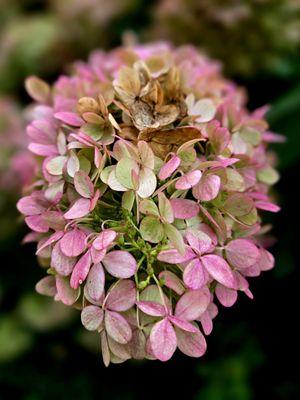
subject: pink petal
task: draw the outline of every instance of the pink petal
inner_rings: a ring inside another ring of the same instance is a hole
[[[256,208],[267,211],[273,212],[275,213],[280,211],[280,207],[278,205],[265,201],[256,201],[255,204]]]
[[[60,239],[64,234],[64,232],[62,231],[58,231],[54,233],[45,241],[44,241],[42,245],[38,247],[36,254],[37,256],[42,250],[51,245]]]
[[[33,216],[29,216],[25,217],[25,221],[29,228],[36,232],[43,233],[44,233],[48,232],[49,228],[49,226],[44,220],[42,217],[42,215],[31,215]]]
[[[88,274],[85,286],[85,290],[86,290],[90,298],[95,301],[99,301],[104,292],[105,279],[105,275],[104,270],[101,263],[100,262],[92,266]]]
[[[187,332],[180,329],[176,329],[177,343],[179,350],[186,355],[193,357],[199,357],[203,356],[206,351],[207,347],[206,341],[202,333],[201,333],[199,329],[197,333]]]
[[[58,300],[62,302],[66,305],[73,305],[77,300],[80,294],[80,290],[74,290],[74,289],[70,287],[69,280],[65,278],[58,275],[56,277],[56,285],[57,293],[54,300]]]
[[[178,264],[186,262],[194,258],[195,258],[195,254],[191,248],[187,246],[184,255],[182,255],[175,249],[166,250],[159,253],[157,259],[160,261],[165,262],[171,264]]]
[[[51,297],[55,296],[57,292],[56,288],[56,284],[55,277],[53,276],[47,276],[43,278],[36,284],[35,288],[38,293],[42,295],[51,296]]]
[[[170,359],[174,353],[176,349],[177,345],[177,341],[175,332],[168,318],[164,318],[164,319],[156,323],[153,327],[150,334],[150,343],[152,351],[155,357],[161,361],[166,361]]]
[[[25,196],[19,200],[17,204],[17,208],[19,212],[27,216],[36,215],[38,215],[42,213],[45,209],[42,205],[38,203],[35,199],[30,196]]]
[[[229,288],[236,288],[236,282],[235,277],[230,267],[226,261],[221,257],[217,255],[210,254],[202,257],[201,258],[202,263],[205,268],[210,275],[214,279],[225,286]]]
[[[126,311],[133,307],[136,301],[136,287],[134,282],[126,279],[127,280],[122,280],[117,283],[108,294],[106,302],[106,308],[115,311],[119,312]]]
[[[65,218],[68,219],[74,219],[83,217],[89,213],[90,211],[90,201],[89,199],[81,198],[77,200],[76,200],[74,204],[72,206],[64,215]]]
[[[200,289],[203,285],[207,283],[207,282],[208,275],[198,258],[193,260],[192,261],[191,260],[185,269],[183,275],[183,280],[186,286],[190,289],[195,290]]]
[[[137,302],[136,303],[138,308],[143,312],[148,315],[157,317],[166,315],[166,310],[164,306],[158,303],[151,301],[139,301]]]
[[[200,180],[202,175],[201,171],[197,170],[193,171],[191,171],[181,177],[176,181],[175,188],[179,190],[186,190],[190,189],[196,185]]]
[[[221,181],[220,177],[217,175],[206,175],[201,177],[201,179],[199,183],[193,188],[193,196],[197,199],[203,201],[210,201],[217,197],[218,194],[220,189]]]
[[[212,318],[211,317],[208,310],[204,312],[199,319],[200,322],[202,326],[203,330],[205,334],[206,335],[208,335],[212,332],[213,326]]]
[[[171,176],[175,170],[179,167],[181,160],[178,156],[174,154],[171,158],[167,163],[163,165],[158,174],[158,176],[160,180],[164,180]]]
[[[103,310],[99,307],[92,305],[91,305],[84,308],[83,309],[81,313],[81,321],[83,325],[87,330],[92,331],[97,330],[101,324],[103,320]]]
[[[108,229],[103,231],[102,231],[93,242],[93,247],[97,250],[101,250],[106,248],[115,240],[116,236],[116,232],[112,230]]]
[[[91,256],[89,251],[87,251],[79,260],[74,267],[71,277],[70,282],[72,288],[77,289],[81,283],[85,280],[89,272],[92,263]]]
[[[86,241],[86,235],[80,230],[76,228],[66,233],[60,241],[60,244],[61,250],[66,256],[70,257],[74,257],[78,256],[85,250],[86,246],[85,239]]]
[[[61,243],[57,242],[54,247],[51,254],[51,267],[55,269],[58,273],[59,274],[64,276],[68,276],[72,271],[76,262],[76,258],[74,257],[68,257],[63,254],[61,250],[60,244]]]
[[[99,189],[96,189],[96,190],[92,198],[91,197],[90,205],[90,209],[88,210],[92,211],[94,210],[96,206],[98,201],[101,194]]]
[[[199,205],[192,200],[184,199],[171,199],[170,202],[172,206],[174,213],[175,218],[183,219],[187,219],[195,217],[199,212]]]
[[[99,251],[97,250],[92,246],[90,249],[92,260],[94,264],[101,262],[106,254],[106,249],[100,250]]]
[[[37,143],[31,143],[28,145],[28,149],[33,153],[37,155],[45,157],[50,156],[54,156],[58,154],[57,146],[55,145],[45,145]]]
[[[115,277],[124,279],[129,278],[135,274],[137,268],[137,264],[135,259],[129,252],[118,250],[109,253],[105,255],[103,261],[102,261],[106,269],[111,275]]]
[[[54,116],[57,120],[58,119],[64,123],[65,123],[72,126],[79,127],[84,124],[84,121],[76,113],[68,112],[58,112],[54,114]]]
[[[118,313],[113,311],[106,310],[105,315],[105,328],[108,335],[112,337],[115,341],[119,343],[124,344],[128,343],[130,341],[132,336],[132,332],[130,326],[124,317]]]
[[[76,190],[82,197],[90,199],[93,195],[94,191],[94,186],[91,180],[87,174],[87,173],[81,170],[77,172],[76,172],[74,176],[74,185]]]
[[[200,230],[192,229],[187,229],[186,232],[185,236],[189,244],[193,249],[201,254],[203,254],[210,250],[212,246],[212,241],[210,237],[207,234]]]
[[[207,308],[210,302],[210,294],[208,289],[209,288],[205,287],[201,289],[193,291],[186,292],[178,301],[175,309],[175,316],[185,320],[190,321],[197,319]]]
[[[173,316],[169,316],[168,318],[172,324],[181,329],[188,332],[194,332],[194,333],[198,332],[198,331],[197,327],[189,322],[177,317]]]
[[[250,241],[246,239],[236,239],[231,241],[225,246],[226,257],[229,263],[234,267],[240,269],[248,268],[257,262],[259,258],[259,252],[255,244]]]
[[[271,269],[274,267],[275,261],[273,256],[270,252],[265,249],[261,248],[262,249],[259,249],[260,256],[258,260],[257,264],[261,271],[266,271]]]
[[[185,292],[185,288],[181,279],[176,276],[173,272],[169,271],[162,271],[159,275],[159,279],[162,280],[165,286],[171,289],[176,293],[179,295],[181,295]]]
[[[226,307],[230,307],[233,306],[237,299],[238,295],[236,290],[229,289],[222,285],[218,284],[216,286],[215,292],[216,296],[222,305]]]

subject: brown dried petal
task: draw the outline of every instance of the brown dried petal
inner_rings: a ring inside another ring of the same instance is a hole
[[[83,97],[78,100],[77,109],[78,113],[81,115],[88,112],[95,113],[99,113],[100,109],[98,102],[93,98],[91,97]]]

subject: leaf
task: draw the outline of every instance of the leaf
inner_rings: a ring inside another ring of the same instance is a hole
[[[78,256],[85,250],[86,246],[86,235],[79,229],[76,229],[76,228],[72,230],[64,234],[64,235],[60,241],[60,247],[63,254],[69,257],[74,257]]]
[[[156,317],[163,316],[167,315],[166,314],[166,310],[165,307],[158,303],[151,301],[139,301],[137,302],[136,303],[138,308],[143,312],[148,315]]]
[[[72,288],[77,289],[81,283],[85,280],[89,272],[92,262],[91,258],[90,251],[87,251],[77,262],[73,269],[71,277],[70,282]]]
[[[170,177],[176,170],[179,166],[181,162],[181,159],[175,154],[174,154],[169,161],[162,166],[158,174],[158,176],[160,180],[164,180]]]
[[[184,255],[186,247],[182,236],[181,234],[172,224],[168,223],[164,223],[163,225],[164,231],[166,235],[174,247],[178,250],[181,255]]]
[[[222,285],[218,284],[216,286],[215,292],[216,296],[222,305],[226,307],[230,307],[233,306],[237,299],[238,295],[236,290],[230,289]]]
[[[206,341],[203,335],[200,330],[196,333],[187,332],[177,328],[175,328],[176,332],[177,340],[177,344],[180,351],[186,355],[192,357],[199,357],[203,356],[206,351],[207,347]]]
[[[225,250],[227,261],[234,267],[240,269],[248,268],[257,262],[259,258],[259,252],[255,244],[253,244],[250,240],[244,239],[236,239],[232,240],[226,245]]]
[[[118,313],[113,311],[106,310],[105,313],[105,328],[108,335],[112,337],[115,341],[121,344],[125,344],[129,342],[130,341],[132,336],[132,332],[130,326],[124,317]]]
[[[174,217],[173,208],[170,201],[167,198],[161,191],[158,195],[159,211],[161,216],[166,222],[171,223],[174,221]]]
[[[94,186],[91,180],[87,174],[83,171],[79,171],[75,173],[74,178],[74,185],[77,192],[83,197],[88,199],[92,198],[92,197],[94,193]]]
[[[175,316],[188,321],[192,321],[200,317],[202,313],[206,310],[210,302],[210,293],[207,287],[204,288],[187,292],[181,297],[177,303],[175,310]]]
[[[221,181],[219,176],[217,175],[212,175],[208,174],[203,176],[202,177],[200,181],[197,185],[193,187],[193,196],[197,199],[203,201],[210,201],[217,197],[218,194],[220,189]]]
[[[104,292],[105,279],[105,275],[104,270],[101,263],[100,262],[95,264],[91,267],[91,268],[88,274],[85,286],[85,290],[86,290],[90,298],[95,301],[99,301]]]
[[[99,307],[93,305],[89,305],[89,306],[83,308],[82,312],[81,313],[81,321],[83,325],[87,330],[92,331],[97,330],[100,326],[103,320],[103,310]]]
[[[103,259],[103,263],[106,269],[111,275],[115,277],[124,279],[129,278],[135,274],[137,267],[136,261],[132,255],[128,252],[120,250],[116,250],[107,254]]]
[[[150,242],[151,243],[159,243],[164,237],[164,230],[162,225],[158,218],[154,216],[147,216],[142,219],[140,226],[140,233],[143,239]]]
[[[134,282],[130,280],[120,280],[111,290],[107,295],[106,306],[110,310],[119,312],[126,311],[133,307],[136,301],[136,288]]]
[[[81,198],[77,200],[76,200],[69,210],[63,216],[67,219],[72,219],[81,218],[88,214],[90,211],[90,206],[91,202],[89,199]]]
[[[182,219],[189,219],[195,217],[199,212],[199,207],[197,203],[192,200],[175,198],[170,200],[171,205],[174,213],[175,218]]]
[[[201,258],[202,263],[204,267],[211,276],[214,279],[225,286],[229,288],[236,288],[236,281],[233,272],[227,262],[221,257],[213,254],[209,254],[202,257]]]
[[[150,343],[152,351],[154,356],[161,361],[166,361],[170,359],[174,353],[176,349],[177,345],[177,341],[175,332],[168,318],[164,318],[164,319],[156,323],[153,327],[150,334]]]
[[[186,286],[190,289],[195,290],[199,289],[206,283],[208,279],[207,274],[202,265],[199,259],[195,259],[189,262],[189,263],[186,267],[183,274],[183,280]]]

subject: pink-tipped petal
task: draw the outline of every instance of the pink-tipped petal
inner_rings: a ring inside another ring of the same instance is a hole
[[[207,281],[208,275],[207,273],[203,267],[199,259],[195,259],[191,261],[190,261],[188,265],[186,267],[183,274],[183,280],[185,284],[189,289],[196,290],[200,289]]]
[[[81,321],[83,325],[87,330],[92,331],[97,330],[101,324],[103,320],[103,310],[99,307],[92,305],[91,305],[84,308],[83,309],[81,313]]]
[[[104,270],[101,263],[99,262],[91,267],[87,277],[85,288],[90,298],[95,301],[99,301],[104,292],[105,279],[105,275]]]
[[[201,177],[201,179],[199,183],[193,188],[193,196],[197,199],[203,201],[210,201],[217,197],[218,194],[220,189],[221,181],[220,177],[217,175],[206,175]]]
[[[93,242],[93,247],[97,250],[102,250],[108,247],[115,239],[117,235],[115,231],[108,229],[103,231],[96,237],[96,238]]]
[[[195,333],[189,332],[176,328],[177,344],[180,351],[186,355],[193,357],[199,357],[203,356],[206,351],[207,347],[206,341],[204,336],[199,330]]]
[[[234,305],[237,299],[238,295],[236,290],[233,290],[223,286],[224,285],[217,284],[215,291],[216,296],[222,305],[226,307],[230,307]]]
[[[182,255],[175,249],[173,249],[162,251],[158,254],[158,260],[164,262],[171,264],[178,264],[186,262],[194,258],[195,258],[195,254],[192,249],[186,246],[185,251],[186,252]]]
[[[198,330],[196,326],[189,322],[183,319],[179,318],[175,316],[169,316],[168,318],[171,323],[172,321],[172,324],[184,331],[196,333]]]
[[[87,251],[79,260],[74,267],[71,277],[70,282],[72,288],[77,289],[81,283],[85,280],[89,272],[92,263],[91,256],[89,251]]]

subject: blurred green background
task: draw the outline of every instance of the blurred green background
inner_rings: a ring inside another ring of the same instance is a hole
[[[0,305],[0,399],[24,399],[28,400],[59,399],[142,399],[164,397],[197,400],[236,400],[269,399],[291,400],[300,398],[298,301],[299,295],[298,194],[300,166],[300,0],[14,0],[0,0]],[[9,172],[11,158],[23,151],[26,146],[24,136],[24,118],[20,111],[29,101],[22,84],[27,74],[36,74],[51,82],[74,60],[86,57],[94,47],[110,48],[121,43],[123,34],[127,37],[134,35],[140,40],[167,39],[177,44],[192,43],[222,61],[226,75],[246,87],[249,93],[249,105],[251,109],[267,104],[272,105],[267,117],[273,130],[287,136],[287,142],[273,147],[277,154],[281,180],[277,186],[278,200],[283,212],[268,219],[274,226],[273,233],[277,240],[272,249],[277,261],[276,268],[250,283],[255,296],[254,302],[240,296],[239,302],[231,309],[222,308],[216,320],[214,332],[208,339],[208,351],[203,358],[194,360],[178,355],[170,363],[148,362],[130,362],[105,368],[98,353],[98,337],[80,327],[79,314],[34,293],[34,285],[43,274],[37,265],[33,246],[20,244],[26,230],[15,212],[15,201],[19,194],[19,186],[15,175]]]

